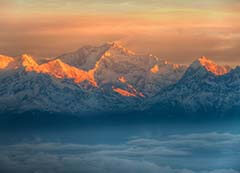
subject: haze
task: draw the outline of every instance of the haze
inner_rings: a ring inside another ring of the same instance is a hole
[[[72,0],[67,1],[59,0],[44,0],[40,1],[30,0],[0,0],[0,54],[15,56],[25,53],[31,54],[37,57],[48,57],[57,56],[62,53],[72,51],[86,44],[99,45],[109,41],[119,41],[127,47],[135,51],[142,53],[151,53],[176,63],[189,63],[198,57],[203,55],[211,58],[219,63],[226,63],[232,65],[240,65],[239,53],[240,41],[240,26],[239,22],[240,16],[240,2],[237,0],[204,0],[200,1],[190,0],[116,0],[80,0],[82,1]]]

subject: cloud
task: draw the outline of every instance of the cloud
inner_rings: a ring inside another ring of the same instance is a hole
[[[240,138],[239,134],[221,133],[212,132],[214,133],[207,133],[180,135],[173,135],[165,137],[146,138],[142,137],[127,140],[124,144],[102,144],[88,145],[65,143],[24,143],[12,145],[0,145],[0,172],[25,172],[59,172],[71,172],[98,173],[103,172],[116,173],[124,172],[128,173],[142,172],[157,173],[161,172],[168,173],[238,173],[239,168],[240,150]]]
[[[240,28],[239,21],[239,0],[214,0],[210,1],[206,0],[200,1],[186,0],[182,1],[176,0],[164,0],[160,1],[152,0],[122,0],[118,1],[106,0],[101,1],[97,0],[83,0],[79,1],[73,0],[68,1],[58,0],[45,0],[41,1],[29,0],[11,1],[1,0],[0,5],[2,8],[0,18],[0,54],[5,54],[11,56],[16,56],[24,53],[28,53],[38,57],[48,57],[57,56],[63,53],[72,51],[84,45],[99,45],[109,41],[121,40],[128,47],[139,53],[150,53],[166,59],[176,63],[190,63],[198,57],[204,55],[213,59],[221,63],[228,63],[232,65],[240,64],[238,52],[239,44],[240,40],[239,35]]]
[[[22,173],[22,172],[26,173],[30,172],[43,173],[47,172],[52,173],[73,173],[77,172],[92,173],[100,173],[104,172],[115,173],[120,173],[124,172],[129,173],[157,173],[161,172],[168,173],[196,173],[198,172],[187,169],[174,169],[168,166],[160,166],[154,163],[146,161],[140,161],[125,159],[114,157],[109,157],[103,156],[101,157],[97,156],[91,157],[87,156],[67,155],[62,156],[50,155],[42,153],[38,153],[40,154],[29,155],[18,158],[11,159],[0,156],[0,171],[7,173],[16,173],[14,172]],[[197,173],[239,173],[232,169],[217,169],[210,171],[202,171]]]
[[[38,57],[48,57],[57,56],[63,53],[73,51],[84,45],[100,45],[106,43],[104,42],[119,40],[123,42],[125,46],[139,53],[150,53],[176,63],[190,63],[197,58],[204,55],[220,63],[235,65],[240,64],[238,52],[240,39],[239,35],[240,27],[238,23],[238,18],[232,17],[216,19],[197,19],[189,17],[185,17],[180,19],[168,15],[158,16],[156,20],[154,19],[142,17],[142,18],[124,15],[120,16],[90,16],[48,15],[44,16],[40,15],[22,16],[10,16],[0,19],[0,23],[1,27],[0,32],[0,54],[5,54],[11,56],[16,56],[24,53],[28,53]],[[183,15],[177,15],[180,17]]]
[[[21,0],[19,1],[13,0],[16,4],[21,5],[26,8],[26,7],[30,8],[39,9],[39,8],[43,10],[43,8],[50,9],[48,8],[63,10],[68,8],[73,9],[77,8],[82,10],[86,7],[90,7],[105,10],[109,10],[111,11],[116,10],[120,10],[121,11],[127,8],[127,10],[133,11],[137,9],[147,9],[152,8],[150,9],[165,7],[163,8],[172,7],[178,7],[201,8],[209,8],[225,6],[229,4],[233,5],[237,3],[239,1],[235,0],[214,0],[210,1],[206,0],[201,1],[187,0],[163,0],[159,1],[153,0],[117,0],[119,1],[105,0],[100,1],[96,0],[80,0],[82,1],[72,0],[67,1],[61,0],[44,0],[40,1],[30,0]]]

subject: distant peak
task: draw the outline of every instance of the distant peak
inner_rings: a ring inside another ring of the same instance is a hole
[[[21,56],[21,60],[24,61],[34,61],[33,57],[30,55],[26,54],[22,54]]]
[[[155,74],[159,72],[159,68],[158,65],[154,65],[150,70],[151,72]]]
[[[12,57],[0,54],[0,58],[3,59],[14,59]]]
[[[128,55],[135,55],[135,52],[132,51],[127,48],[124,47],[120,41],[116,41],[112,42],[107,42],[106,46],[107,44],[109,46],[109,50],[110,49],[120,50],[121,52],[122,53]]]
[[[114,41],[112,42],[107,42],[108,45],[112,47],[123,47],[121,42],[119,41]]]
[[[217,64],[213,61],[204,56],[203,56],[199,58],[198,58],[191,66],[195,68],[201,66],[203,67],[208,71],[218,76],[223,75],[227,73],[231,70],[231,68],[227,66],[222,66]]]
[[[32,69],[34,67],[38,66],[38,65],[34,59],[33,58],[33,57],[27,54],[23,54],[21,57],[23,67],[27,68],[27,72],[28,71],[30,67]]]
[[[10,63],[14,61],[15,60],[11,57],[3,55],[0,55],[0,69],[4,69],[8,67]]]
[[[207,57],[203,56],[202,56],[198,59],[201,60],[209,60]]]
[[[201,57],[197,60],[204,66],[210,64],[218,65],[216,63],[204,56]]]

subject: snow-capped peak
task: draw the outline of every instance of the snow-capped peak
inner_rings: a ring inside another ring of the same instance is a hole
[[[0,70],[3,69],[7,68],[8,67],[10,63],[14,61],[15,60],[11,57],[3,55],[0,55]]]
[[[97,62],[101,59],[105,57],[108,57],[116,55],[123,55],[128,56],[135,55],[135,53],[124,47],[119,43],[117,42],[109,42],[100,46],[84,46],[76,51],[74,52],[67,53],[57,57],[56,59],[59,59],[63,61],[63,62],[81,69],[88,71],[94,68]]]
[[[77,68],[64,63],[60,59],[56,59],[54,60],[44,64],[39,65],[38,67],[34,69],[34,71],[48,74],[57,78],[68,78],[73,79],[75,83],[80,83],[84,81],[89,81],[92,85],[96,87],[97,85],[93,76],[92,76],[87,72],[83,70]]]
[[[113,49],[121,51],[121,53],[125,54],[126,55],[135,55],[135,52],[132,51],[127,48],[125,48],[120,42],[114,41],[116,42],[108,42],[107,45],[109,45],[109,49]]]
[[[190,67],[194,69],[199,69],[197,68],[203,67],[208,71],[218,76],[223,75],[227,73],[231,70],[231,67],[227,66],[222,66],[217,64],[211,60],[207,58],[204,56],[202,56],[202,57],[193,62],[191,66]]]
[[[152,73],[156,74],[159,70],[159,69],[158,65],[154,65],[150,70]]]
[[[76,51],[64,54],[57,57],[55,58],[63,61],[63,62],[75,67],[88,71],[94,68],[97,62],[101,59],[105,57],[108,57],[116,55],[123,55],[128,56],[135,55],[135,53],[124,47],[119,43],[117,42],[109,42],[99,46],[84,46]]]
[[[84,81],[88,81],[92,86],[97,87],[97,84],[95,80],[94,75],[86,71],[77,68],[67,64],[58,59],[51,60],[47,62],[42,64],[38,64],[32,56],[25,54],[22,55],[22,56],[14,58],[9,57],[1,55],[0,58],[0,69],[4,70],[5,69],[18,69],[22,68],[27,72],[43,73],[56,78],[63,79],[61,78],[66,78],[74,80],[74,82],[79,84],[80,83]]]
[[[38,66],[38,65],[35,60],[34,60],[32,56],[25,54],[24,53],[21,57],[21,65],[26,68],[27,71],[31,71]]]

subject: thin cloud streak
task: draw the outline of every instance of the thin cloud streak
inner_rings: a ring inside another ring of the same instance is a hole
[[[234,65],[240,64],[238,54],[240,29],[239,20],[239,2],[235,0],[205,1],[198,2],[190,0],[185,0],[180,2],[176,0],[169,1],[143,0],[138,1],[134,0],[124,0],[116,1],[104,0],[100,2],[95,0],[87,1],[59,1],[53,0],[35,1],[31,0],[23,1],[10,1],[1,0],[0,3],[3,9],[0,18],[0,54],[6,54],[12,56],[16,56],[26,52],[38,57],[48,57],[57,56],[62,53],[72,51],[86,44],[99,45],[109,41],[113,41],[120,40],[126,46],[135,51],[142,53],[151,53],[177,63],[189,63],[198,57],[203,55],[208,56],[218,62]],[[120,6],[120,10],[116,9]]]

